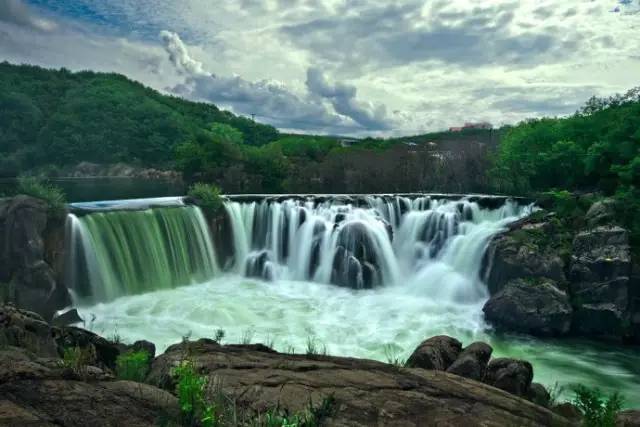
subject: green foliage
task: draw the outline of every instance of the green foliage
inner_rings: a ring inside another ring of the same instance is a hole
[[[15,176],[18,172],[45,164],[67,165],[85,161],[104,163],[124,162],[149,166],[172,166],[176,147],[193,140],[201,132],[220,131],[219,126],[228,126],[221,131],[232,140],[259,146],[277,140],[278,134],[276,129],[221,110],[210,104],[192,102],[161,94],[121,75],[89,72],[72,73],[65,69],[50,70],[28,65],[15,66],[3,61],[0,66],[0,171],[7,176]]]
[[[214,340],[218,343],[222,343],[223,340],[226,334],[226,332],[222,329],[220,328],[215,331]]]
[[[199,206],[209,215],[214,215],[222,206],[222,199],[220,195],[220,189],[216,186],[212,184],[200,183],[196,183],[191,186],[188,191],[188,195],[197,200]]]
[[[119,355],[116,360],[116,375],[119,379],[139,382],[143,382],[149,370],[151,359],[149,353],[143,350],[141,351],[132,351]]]
[[[181,417],[181,424],[187,426],[201,425],[205,427],[218,425],[218,413],[215,407],[207,402],[206,397],[207,383],[207,377],[200,375],[196,372],[194,364],[190,361],[183,361],[179,366],[175,368],[173,374],[177,379],[176,393],[179,401]]]
[[[58,187],[34,177],[22,176],[18,178],[17,193],[26,195],[43,200],[47,203],[50,213],[57,215],[64,213],[66,206],[66,197],[63,191]]]
[[[326,345],[322,344],[317,338],[313,336],[308,336],[306,343],[306,355],[327,355],[327,350]]]
[[[598,388],[589,388],[580,384],[574,388],[575,397],[573,403],[581,412],[584,416],[583,423],[584,427],[614,427],[616,424],[616,418],[623,405],[623,398],[617,391],[606,397]]]
[[[64,349],[62,359],[60,363],[62,368],[71,371],[76,376],[86,381],[88,374],[88,366],[92,359],[92,355],[89,347],[82,348],[77,346]]]
[[[608,195],[613,194],[621,184],[637,184],[640,177],[640,121],[636,120],[640,112],[640,89],[636,88],[624,94],[605,99],[592,98],[584,108],[569,118],[548,118],[526,121],[510,129],[501,141],[491,173],[495,188],[512,193],[522,193],[560,188],[571,190],[580,189],[596,189]]]

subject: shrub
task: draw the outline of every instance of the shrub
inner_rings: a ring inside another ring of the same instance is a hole
[[[132,351],[119,355],[116,360],[116,374],[119,379],[139,382],[143,382],[149,370],[150,364],[150,355],[147,351],[141,350],[143,351]]]
[[[78,377],[84,380],[87,378],[88,372],[87,368],[92,358],[90,348],[81,348],[78,346],[66,348],[63,353],[63,357],[60,365],[65,369],[69,370]]]
[[[181,420],[182,425],[190,426],[195,425],[201,425],[205,427],[219,425],[216,407],[209,404],[206,400],[205,395],[207,384],[207,377],[197,374],[194,365],[191,361],[183,361],[179,366],[175,368],[174,374],[177,378],[177,383],[176,390],[180,406]]]
[[[613,393],[606,398],[598,388],[589,388],[580,384],[574,388],[575,397],[573,403],[581,412],[584,416],[583,423],[584,427],[614,427],[616,424],[616,418],[622,407],[623,401],[623,397],[617,392]]]
[[[17,192],[43,200],[46,202],[51,213],[58,215],[63,213],[66,208],[66,197],[63,191],[58,187],[34,177],[27,177],[23,176],[18,178]]]
[[[220,189],[216,186],[212,184],[200,183],[196,183],[189,188],[188,195],[196,199],[200,207],[204,210],[207,215],[213,215],[222,207],[222,199],[220,195]]]

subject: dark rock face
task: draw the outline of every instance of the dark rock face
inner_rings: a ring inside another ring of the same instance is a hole
[[[567,293],[561,290],[549,279],[535,279],[527,281],[520,279],[516,279],[509,282],[498,292],[489,299],[483,308],[487,320],[493,324],[506,329],[541,336],[563,335],[568,333],[571,327],[572,309]]]
[[[456,339],[446,336],[436,336],[423,341],[407,360],[406,366],[413,368],[420,368],[432,370],[446,371],[456,360],[462,351],[462,344]]]
[[[455,361],[451,364],[447,370],[450,373],[478,381],[482,381],[485,375],[487,366],[493,350],[491,346],[483,342],[475,342],[464,348]]]
[[[515,279],[534,278],[545,278],[560,284],[566,283],[565,271],[566,263],[557,251],[550,251],[547,247],[546,236],[551,236],[555,231],[555,225],[547,218],[542,219],[525,219],[513,224],[508,232],[499,235],[491,241],[487,250],[484,263],[485,279],[491,294],[499,292],[506,284]]]
[[[628,231],[616,226],[604,226],[579,233],[575,238],[570,272],[571,280],[571,289],[576,307],[574,327],[581,334],[604,336],[621,336],[630,301],[630,280],[632,268]]]
[[[47,319],[51,319],[55,311],[69,305],[70,297],[65,287],[61,284],[56,282],[56,271],[46,262],[47,257],[44,236],[49,221],[46,202],[27,196],[17,196],[12,198],[0,199],[0,282],[7,284],[11,283],[11,294],[8,298],[21,307],[41,314]]]
[[[18,347],[43,357],[54,357],[58,354],[56,344],[54,340],[54,332],[41,316],[35,313],[13,307],[8,305],[0,306],[0,348],[4,345],[9,346]]]
[[[311,402],[318,406],[328,395],[334,398],[333,411],[324,424],[330,426],[443,426],[568,425],[567,420],[525,400],[478,382],[444,372],[398,368],[378,362],[348,358],[325,356],[287,355],[254,346],[228,345],[222,346],[210,340],[201,340],[187,344],[194,363],[200,372],[221,384],[224,393],[235,398],[239,411],[263,412],[276,406],[291,412],[305,410]],[[154,361],[148,382],[158,386],[174,387],[170,369],[182,359],[186,349],[184,344],[171,347]]]
[[[603,225],[608,225],[613,223],[615,219],[615,208],[616,202],[612,199],[605,199],[595,203],[590,207],[585,216],[585,221],[588,227],[592,228]]]
[[[550,393],[547,390],[542,384],[533,382],[530,387],[528,392],[527,399],[538,405],[545,407],[548,407],[551,399]]]
[[[83,321],[78,312],[77,309],[72,309],[54,317],[52,320],[52,324],[59,327],[62,327],[77,323],[82,323]]]
[[[533,368],[529,362],[507,358],[498,358],[492,360],[488,366],[484,382],[495,387],[503,390],[515,395],[524,397],[528,396],[533,376]]]
[[[369,231],[365,225],[359,222],[351,222],[344,225],[338,235],[338,249],[334,255],[331,282],[337,285],[359,289],[369,289],[380,284],[379,279],[379,262],[377,253],[375,243]]]

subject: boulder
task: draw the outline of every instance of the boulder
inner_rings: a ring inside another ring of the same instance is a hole
[[[616,207],[616,202],[612,199],[603,199],[603,200],[593,203],[585,215],[585,221],[588,227],[592,228],[603,225],[609,225],[614,223],[616,215],[615,209]]]
[[[155,344],[145,340],[140,340],[135,342],[134,342],[132,346],[131,345],[131,350],[138,352],[139,351],[146,351],[150,356],[150,358],[154,358],[156,354],[156,349]]]
[[[616,419],[616,427],[640,427],[640,410],[627,410],[619,413]]]
[[[483,308],[486,320],[499,327],[513,331],[517,331],[539,336],[563,335],[568,333],[571,327],[572,309],[568,295],[557,287],[550,279],[534,279],[530,280],[516,279],[506,284],[503,288],[489,299]]]
[[[10,305],[0,306],[0,346],[11,346],[23,348],[41,357],[53,357],[57,356],[57,348],[54,339],[54,331],[46,321],[39,315],[35,313],[20,309]]]
[[[447,370],[456,360],[460,354],[462,349],[462,344],[454,338],[446,336],[436,336],[423,341],[414,351],[406,362],[406,366],[412,368],[418,368],[443,371]]]
[[[539,383],[533,382],[530,387],[527,395],[527,399],[536,404],[544,407],[548,407],[551,400],[551,395],[543,385]]]
[[[78,323],[83,323],[84,321],[80,316],[77,309],[72,309],[65,312],[55,315],[51,322],[55,326],[62,327]]]
[[[148,380],[150,384],[166,386],[171,391],[175,385],[172,373],[173,367],[180,363],[187,351],[198,372],[220,387],[208,390],[207,394],[221,393],[234,401],[239,414],[262,412],[278,407],[291,414],[330,402],[322,425],[333,426],[445,426],[492,426],[515,425],[557,426],[569,425],[568,421],[546,409],[482,383],[444,372],[400,368],[374,361],[330,356],[281,354],[261,347],[237,345],[219,345],[209,339],[172,346],[163,354],[154,360]]]
[[[513,224],[509,230],[493,238],[489,244],[483,262],[483,276],[491,294],[496,294],[508,283],[515,279],[546,278],[560,285],[568,282],[564,271],[566,266],[565,258],[562,249],[562,245],[555,246],[551,243],[559,244],[548,237],[556,233],[557,226],[551,216],[546,216],[542,219],[527,218]]]
[[[572,297],[575,308],[575,318],[574,325],[577,333],[584,335],[611,337],[618,337],[623,334],[630,304],[632,265],[628,231],[618,226],[601,226],[578,234],[574,240],[570,272]]]
[[[338,232],[337,241],[338,246],[333,257],[331,283],[342,286],[358,289],[369,289],[379,285],[379,260],[374,237],[367,224],[356,221],[343,224]]]
[[[48,320],[52,318],[55,312],[70,304],[70,297],[65,287],[61,284],[56,282],[56,274],[53,268],[46,262],[45,243],[43,237],[49,221],[49,214],[47,204],[42,200],[27,196],[20,195],[15,197],[0,199],[0,283],[12,283],[11,299],[19,306],[28,310],[37,312]]]
[[[530,363],[525,361],[507,358],[492,359],[488,366],[484,381],[486,383],[515,395],[524,397],[528,396],[533,376],[533,369]]]
[[[493,350],[491,346],[483,342],[474,342],[463,349],[459,356],[447,370],[447,372],[479,381],[482,381],[485,375],[487,366]]]

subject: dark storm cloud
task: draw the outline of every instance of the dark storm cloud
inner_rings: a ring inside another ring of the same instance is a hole
[[[23,1],[19,0],[0,0],[0,21],[5,22],[40,31],[49,31],[55,28],[54,24],[46,20],[37,17]]]

